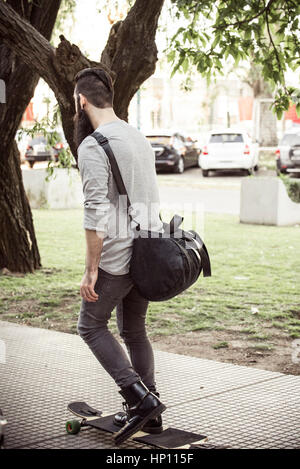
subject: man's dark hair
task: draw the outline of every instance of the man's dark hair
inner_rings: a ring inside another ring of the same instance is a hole
[[[75,80],[76,84],[75,89],[75,94],[79,96],[79,93],[83,94],[92,105],[99,108],[105,108],[113,106],[113,101],[114,93],[112,79],[110,75],[104,70],[99,68],[86,68],[77,73]]]
[[[89,118],[84,109],[80,109],[80,101],[79,94],[84,95],[91,104],[99,108],[105,108],[112,107],[114,94],[112,78],[105,70],[98,68],[86,68],[77,73],[75,80],[76,84],[75,87],[75,94],[77,102],[77,112],[74,118],[74,141],[77,149],[84,139],[94,131]]]

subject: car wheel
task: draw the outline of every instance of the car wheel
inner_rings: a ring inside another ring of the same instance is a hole
[[[34,161],[28,161],[30,168],[33,168],[35,163]]]
[[[253,175],[254,175],[254,168],[252,167],[253,168],[246,169],[245,174],[246,175],[250,176]]]
[[[203,170],[202,168],[202,176],[204,177],[208,177],[209,173],[209,170]]]
[[[196,166],[200,168],[201,168],[201,154],[199,154],[198,157],[197,161],[197,165]]]
[[[256,165],[254,167],[254,171],[258,171],[259,167],[260,166]]]
[[[180,158],[175,168],[175,172],[181,174],[184,172],[184,161],[183,157],[180,157]]]

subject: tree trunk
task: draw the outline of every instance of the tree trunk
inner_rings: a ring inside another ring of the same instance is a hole
[[[14,141],[9,149],[10,153],[8,159],[4,162],[0,159],[0,224],[1,228],[0,245],[0,268],[5,267],[13,272],[32,272],[40,266],[40,257],[35,236],[31,211],[24,189],[20,165],[20,155],[16,144]]]
[[[260,67],[252,63],[247,77],[244,81],[253,89],[254,103],[253,109],[254,109],[253,123],[254,129],[254,135],[259,141],[261,146],[273,146],[277,145],[277,120],[276,116],[270,108],[270,106],[273,100],[273,95],[270,87],[268,83],[266,83],[262,76]],[[267,99],[271,101],[262,101]]]
[[[29,65],[24,64],[20,58],[5,45],[0,44],[0,77],[4,80],[6,87],[6,104],[0,104],[0,132],[1,136],[0,143],[0,268],[6,267],[13,272],[32,272],[41,266],[30,207],[24,189],[20,164],[20,155],[14,138],[21,121],[24,112],[34,93],[39,77],[35,70]],[[9,0],[5,5],[9,4],[14,10],[14,16],[18,14],[26,18],[45,38],[50,39],[61,0],[55,0],[51,2],[44,0],[37,3],[25,1]]]
[[[261,146],[271,147],[276,146],[278,142],[277,133],[277,118],[273,111],[270,108],[273,101],[272,93],[264,93],[256,97],[259,102],[260,109],[259,116],[260,116],[258,126],[259,124],[259,140]],[[272,99],[272,101],[264,101],[265,98]]]

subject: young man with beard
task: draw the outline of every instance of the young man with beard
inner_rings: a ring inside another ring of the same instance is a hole
[[[82,301],[78,325],[78,332],[104,368],[111,376],[120,388],[120,393],[125,400],[123,404],[126,413],[121,412],[115,415],[115,423],[121,427],[115,438],[118,445],[142,428],[146,432],[158,433],[162,431],[161,413],[167,408],[160,401],[155,382],[154,357],[151,344],[146,334],[145,323],[146,314],[149,302],[141,296],[133,284],[129,271],[133,240],[129,226],[127,210],[122,204],[106,153],[91,134],[96,130],[107,138],[115,156],[132,205],[138,204],[142,209],[133,218],[140,224],[141,228],[162,231],[162,223],[159,217],[159,195],[155,167],[155,156],[150,144],[141,132],[123,120],[117,117],[113,109],[113,85],[110,75],[101,69],[92,68],[83,70],[77,74],[74,95],[76,108],[74,138],[77,146],[78,164],[83,184],[84,202],[84,225],[86,237],[86,267],[80,286]],[[112,311],[116,307],[118,330],[126,345],[130,359],[107,327]],[[125,235],[119,227],[127,227]]]

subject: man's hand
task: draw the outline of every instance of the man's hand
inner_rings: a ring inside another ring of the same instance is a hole
[[[83,299],[89,302],[96,302],[98,299],[98,294],[94,290],[95,285],[98,277],[98,269],[103,243],[103,233],[85,229],[86,237],[86,268],[82,280],[80,284],[80,294]]]
[[[98,299],[98,294],[95,292],[94,288],[98,277],[98,270],[96,270],[91,272],[87,271],[86,270],[84,274],[80,284],[80,294],[83,299],[89,302],[96,302]]]

